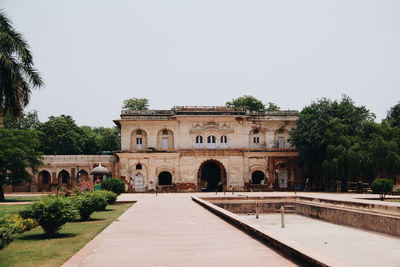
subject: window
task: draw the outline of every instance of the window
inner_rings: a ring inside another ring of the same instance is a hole
[[[207,143],[216,143],[216,141],[215,136],[211,136],[213,135],[207,137]]]
[[[196,144],[203,143],[203,139],[202,136],[196,136]]]
[[[260,132],[258,130],[254,130],[253,133],[254,134],[258,134]]]
[[[220,147],[223,148],[227,148],[227,136],[221,136],[220,139]]]
[[[142,149],[142,138],[136,138],[136,149]]]
[[[216,148],[216,140],[215,136],[214,136],[211,135],[207,137],[207,148],[213,149]]]
[[[279,137],[278,140],[278,148],[285,148],[285,138],[283,137]]]
[[[136,134],[138,135],[142,135],[142,130],[137,130]]]
[[[278,132],[278,134],[283,134],[284,132],[284,130],[283,129],[279,129]]]
[[[162,149],[168,149],[168,138],[162,138]]]
[[[142,169],[142,165],[140,163],[136,165],[136,170],[141,170]]]
[[[259,137],[253,137],[253,140],[254,148],[259,148],[260,146],[259,142],[260,143]]]
[[[203,140],[202,136],[196,136],[196,148],[201,149],[203,146]]]
[[[168,130],[163,130],[162,133],[162,135],[168,135]]]

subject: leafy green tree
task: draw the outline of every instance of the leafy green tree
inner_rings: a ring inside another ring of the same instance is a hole
[[[242,110],[259,111],[263,111],[266,109],[264,104],[261,101],[250,95],[244,95],[244,96],[233,99],[230,101],[226,102],[226,107],[237,110]]]
[[[377,179],[372,182],[371,187],[373,191],[373,193],[378,194],[380,195],[380,199],[383,201],[385,198],[386,194],[390,193],[392,190],[394,185],[392,180],[390,179],[382,178],[384,179]]]
[[[10,115],[6,115],[4,118],[3,125],[5,128],[12,129],[33,129],[37,128],[40,123],[39,119],[38,118],[38,112],[37,110],[33,110],[33,111],[25,113],[22,116],[18,117],[14,117]]]
[[[148,110],[149,106],[149,100],[145,98],[131,98],[123,101],[123,104],[122,109],[137,110]]]
[[[42,154],[38,151],[39,145],[39,140],[35,131],[29,130],[22,130],[6,129],[0,126],[0,201],[4,201],[3,185],[18,185],[31,180],[31,178],[28,169],[31,169],[34,173],[42,163],[40,156]]]
[[[81,137],[83,142],[83,149],[82,154],[89,154],[87,155],[94,154],[99,154],[101,150],[100,145],[100,138],[98,134],[89,126],[81,126],[80,128],[82,129],[84,133]]]
[[[99,134],[99,142],[100,152],[103,151],[115,151],[120,150],[120,130],[117,126],[112,128],[104,128],[102,132],[100,133]]]
[[[389,123],[392,126],[396,127],[400,127],[400,103],[399,103],[389,109],[386,119]]]
[[[37,71],[34,67],[32,56],[28,45],[20,33],[14,30],[9,20],[3,11],[0,11],[0,116],[2,117],[8,114],[14,117],[22,116],[23,108],[28,104],[30,97],[32,88],[39,87],[43,85],[42,79]]]
[[[70,115],[62,115],[58,117],[50,116],[49,120],[39,125],[38,127],[40,142],[40,148],[43,153],[49,155],[64,155],[83,154],[85,150],[85,145],[88,138],[84,130],[77,126],[75,122]]]
[[[374,116],[370,111],[363,106],[357,107],[349,97],[343,96],[340,101],[333,101],[323,98],[306,107],[299,113],[299,117],[296,128],[292,129],[290,133],[290,141],[293,146],[299,150],[299,163],[306,168],[308,174],[313,178],[314,182],[319,183],[324,189],[331,178],[338,178],[345,175],[355,177],[357,172],[353,168],[361,168],[358,164],[360,157],[364,156],[356,152],[360,149],[357,146],[358,137],[362,131],[364,121],[372,121]],[[350,167],[349,173],[343,173],[343,163]],[[356,166],[351,165],[357,163]]]
[[[268,102],[268,107],[267,105],[266,111],[279,111],[280,109],[280,107],[276,104],[272,102]]]

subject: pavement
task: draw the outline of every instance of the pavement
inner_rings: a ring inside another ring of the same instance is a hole
[[[118,199],[122,201],[136,200],[137,202],[107,228],[71,258],[63,266],[162,266],[291,266],[295,266],[295,264],[261,243],[247,235],[208,211],[191,200],[191,194],[160,194],[156,196],[152,194],[124,194]]]
[[[190,196],[207,197],[213,197],[216,193],[169,193],[154,195],[156,194],[122,194],[117,201],[138,201],[108,227],[66,262],[63,266],[153,266],[266,266],[294,266],[295,264],[280,254],[247,235],[192,201]],[[400,207],[400,202],[384,202],[367,199],[379,197],[377,195],[367,194],[321,193],[300,192],[295,195],[320,198],[380,204]],[[287,232],[300,233],[316,242],[323,240],[319,238],[324,231],[322,226],[320,231],[311,235],[307,230],[317,230],[309,225],[300,229],[289,227]],[[276,192],[260,193],[236,192],[234,196],[294,196],[294,192]],[[399,250],[398,243],[399,239],[395,238],[395,243],[386,243],[381,241],[376,245],[390,248],[389,254],[393,253],[392,246],[397,251]],[[329,254],[343,259],[340,253],[351,253],[348,248],[340,250],[340,242],[335,246],[339,253]],[[346,240],[345,235],[342,243],[348,242],[354,245],[354,237],[349,235]],[[374,251],[366,250],[370,257],[374,257]],[[320,244],[314,246],[311,241],[307,246],[320,248]],[[289,234],[288,237],[298,240],[298,237]],[[332,230],[333,233],[343,230]],[[224,196],[222,192],[217,196]],[[230,192],[226,196],[232,196]]]

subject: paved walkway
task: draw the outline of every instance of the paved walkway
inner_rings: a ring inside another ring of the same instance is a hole
[[[203,266],[293,266],[294,264],[256,240],[243,233],[195,203],[190,198],[191,194],[162,194],[158,196],[147,194],[124,194],[119,200],[139,200],[132,207],[70,259],[62,266]]]

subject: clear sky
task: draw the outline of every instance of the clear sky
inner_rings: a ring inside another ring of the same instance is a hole
[[[123,100],[131,97],[148,98],[152,109],[168,109],[176,105],[224,105],[226,101],[248,93],[266,102],[275,102],[283,109],[300,109],[321,97],[340,98],[342,94],[348,95],[359,105],[364,105],[377,115],[377,122],[384,118],[388,109],[400,100],[400,1],[396,0],[278,0],[274,1],[262,0],[212,0],[108,1],[0,0],[0,6],[6,13],[31,46],[35,64],[44,78],[45,86],[39,90],[34,90],[27,110],[38,109],[41,122],[51,115],[70,114],[79,125],[102,126],[113,126],[112,119],[118,119]]]

